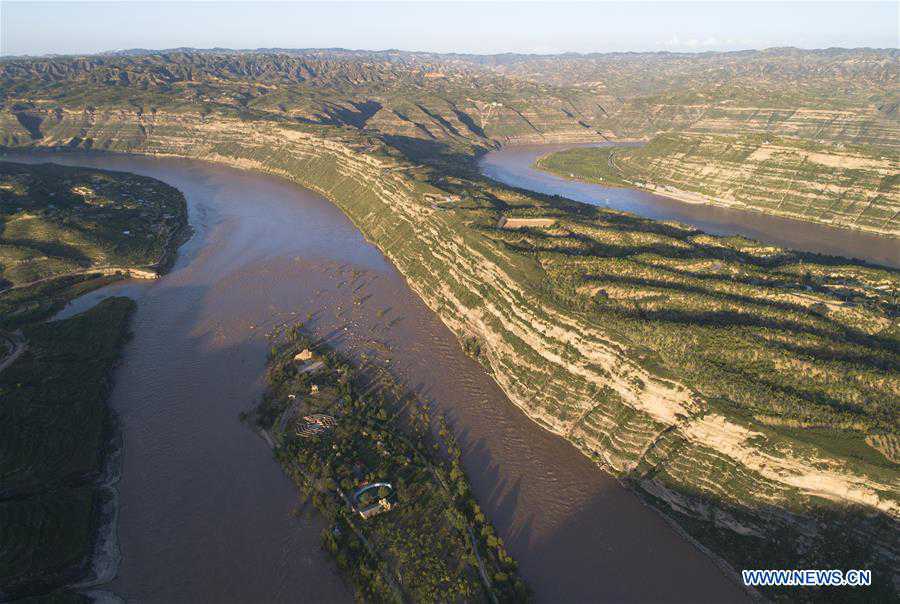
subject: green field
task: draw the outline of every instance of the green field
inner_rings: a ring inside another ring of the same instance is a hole
[[[28,350],[0,374],[0,394],[4,402],[0,410],[0,526],[0,581],[6,594],[19,595],[39,593],[82,577],[93,550],[94,538],[105,493],[97,487],[114,423],[106,404],[112,373],[128,334],[128,322],[136,304],[127,298],[109,298],[85,313],[62,321],[29,325],[24,329]]]
[[[73,272],[106,267],[144,267],[156,269],[166,262],[172,239],[182,231],[187,222],[185,201],[177,190],[156,180],[135,175],[61,166],[53,164],[28,165],[0,161],[0,287],[14,286]]]

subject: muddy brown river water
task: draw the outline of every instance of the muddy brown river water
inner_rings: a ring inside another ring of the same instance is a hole
[[[297,491],[278,467],[265,443],[237,418],[240,412],[253,406],[262,392],[268,333],[277,326],[312,317],[306,324],[350,354],[375,356],[403,382],[449,415],[464,450],[464,461],[475,492],[541,602],[633,601],[728,602],[748,599],[715,564],[627,490],[561,439],[545,432],[514,407],[481,368],[463,353],[453,336],[408,287],[396,269],[327,200],[276,178],[195,161],[110,155],[73,153],[8,157],[17,161],[46,161],[127,171],[157,178],[180,189],[186,195],[194,237],[182,247],[173,270],[156,282],[125,282],[82,298],[63,313],[79,312],[105,295],[126,294],[139,300],[131,339],[116,375],[111,404],[119,415],[125,444],[119,489],[118,531],[121,555],[117,578],[103,588],[134,602],[203,602],[352,601],[352,594],[318,544],[322,520],[298,506]]]
[[[609,144],[568,145],[535,145],[508,147],[486,154],[480,161],[481,170],[486,175],[506,184],[547,194],[559,195],[578,201],[629,212],[652,219],[677,221],[695,226],[709,233],[721,235],[740,235],[786,248],[859,259],[900,269],[900,239],[774,216],[752,211],[687,203],[635,189],[607,187],[601,185],[568,179],[534,168],[533,164],[538,158],[549,153],[578,146],[603,147]]]

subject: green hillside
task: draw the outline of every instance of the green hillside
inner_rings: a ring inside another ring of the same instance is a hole
[[[782,211],[851,228],[895,230],[896,182],[880,170],[896,172],[896,51],[803,51],[784,49],[765,52],[584,57],[484,57],[330,51],[251,53],[190,52],[1,62],[4,106],[0,113],[0,136],[5,145],[86,148],[206,159],[278,175],[328,196],[384,252],[415,290],[493,376],[512,402],[537,423],[568,440],[725,561],[732,568],[873,568],[874,588],[852,592],[765,591],[771,598],[894,600],[900,507],[896,400],[900,399],[899,272],[850,260],[795,252],[735,237],[715,237],[690,228],[504,187],[477,174],[476,154],[496,144],[629,137],[649,138],[646,147],[616,151],[614,162],[571,153],[547,160],[582,163],[585,175],[706,195],[710,204],[731,195],[759,211]],[[557,80],[553,70],[580,75]]]
[[[129,334],[129,321],[137,305],[128,298],[110,297],[84,313],[58,321],[49,320],[72,299],[135,272],[150,277],[165,269],[187,229],[186,203],[180,192],[158,181],[130,174],[46,164],[36,165],[0,162],[0,342],[0,542],[0,599],[52,593],[52,597],[68,598],[71,594],[57,590],[89,576],[101,526],[110,519],[112,492],[101,484],[114,443],[115,420],[106,404],[114,369]]]

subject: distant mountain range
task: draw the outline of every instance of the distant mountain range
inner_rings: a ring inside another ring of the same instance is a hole
[[[0,147],[78,148],[204,159],[281,176],[327,196],[384,253],[522,411],[622,479],[733,568],[874,568],[878,581],[859,599],[897,601],[900,431],[895,410],[898,393],[898,272],[845,259],[794,252],[736,237],[717,237],[688,226],[658,222],[505,186],[479,174],[475,159],[490,148],[517,143],[646,141],[645,145],[586,155],[550,156],[548,168],[709,204],[725,205],[894,236],[900,235],[900,130],[897,50],[790,49],[704,54],[626,53],[603,55],[462,55],[317,49],[293,51],[132,51],[81,57],[17,58],[0,61]],[[820,592],[768,590],[767,597],[819,600]]]

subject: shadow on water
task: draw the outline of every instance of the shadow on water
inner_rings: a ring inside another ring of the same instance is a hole
[[[581,456],[567,443],[545,431],[546,436],[569,450],[553,460],[560,471],[538,471],[536,479],[530,474],[511,472],[508,464],[494,455],[486,439],[472,440],[469,432],[463,428],[459,433],[460,442],[465,442],[464,461],[483,507],[488,510],[509,552],[519,561],[521,572],[529,579],[539,601],[692,602],[745,602],[747,595],[661,517],[609,476],[602,473],[585,458],[578,474],[571,477],[569,453]],[[584,479],[577,489],[572,489],[571,482]],[[541,497],[544,491],[557,493]]]
[[[319,520],[293,518],[298,496],[262,441],[236,418],[260,396],[268,343],[263,334],[280,325],[307,320],[318,338],[329,334],[347,356],[369,354],[449,419],[457,432],[473,490],[538,597],[543,601],[633,600],[730,601],[746,598],[717,567],[637,498],[562,439],[545,431],[512,405],[482,367],[466,356],[453,335],[408,287],[400,274],[327,201],[273,178],[197,162],[94,155],[87,164],[151,175],[181,189],[188,199],[195,237],[183,247],[173,271],[143,292],[134,324],[134,334],[117,375],[111,404],[121,414],[126,443],[121,492],[120,534],[123,560],[112,590],[139,601],[274,601],[282,599],[348,600],[352,597],[319,547]],[[87,161],[68,155],[65,163]]]
[[[417,298],[398,306],[407,319],[379,337],[391,352],[390,372],[433,409],[433,416],[444,414],[455,433],[474,493],[513,557],[519,561],[521,572],[534,590],[539,601],[745,601],[747,596],[706,557],[636,496],[598,468],[569,443],[532,422],[504,396],[499,387],[475,361],[466,356],[453,336]],[[374,286],[369,289],[376,308],[384,292]],[[386,279],[380,284],[390,286],[393,280]]]
[[[162,287],[144,294],[133,326],[135,335],[127,347],[111,398],[125,431],[125,450],[120,484],[120,542],[123,555],[117,579],[110,584],[112,591],[142,601],[293,601],[300,590],[315,601],[351,598],[328,557],[317,547],[323,526],[319,517],[296,517],[293,513],[298,501],[294,486],[274,462],[264,442],[238,420],[238,414],[260,397],[267,345],[262,333],[224,343],[209,319],[206,287]]]

